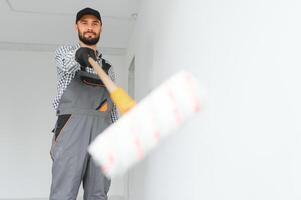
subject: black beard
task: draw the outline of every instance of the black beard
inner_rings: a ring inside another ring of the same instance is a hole
[[[78,33],[79,40],[85,44],[88,45],[96,45],[98,43],[100,36],[99,36],[95,38],[87,38],[83,36],[85,35]]]

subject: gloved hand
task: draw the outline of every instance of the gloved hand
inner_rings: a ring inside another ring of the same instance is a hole
[[[81,47],[76,51],[75,56],[75,60],[83,67],[91,67],[91,66],[88,61],[89,56],[90,57],[96,61],[97,60],[95,52],[93,49],[86,47]]]

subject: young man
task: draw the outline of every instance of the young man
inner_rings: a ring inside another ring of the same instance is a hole
[[[102,56],[96,48],[102,29],[102,21],[99,12],[90,8],[81,9],[77,14],[75,28],[79,37],[79,44],[72,46],[62,46],[56,50],[55,57],[57,67],[58,83],[58,93],[53,103],[55,109],[58,117],[55,128],[50,154],[53,161],[52,172],[52,181],[50,195],[50,200],[75,200],[77,196],[81,182],[83,183],[84,193],[84,200],[107,200],[107,195],[110,185],[110,180],[105,177],[102,173],[99,166],[95,164],[87,152],[87,148],[91,141],[107,127],[112,123],[116,121],[118,117],[115,107],[111,100],[108,92],[99,78],[89,64],[88,59],[90,57],[94,59],[105,71],[114,82],[115,76],[112,67]]]

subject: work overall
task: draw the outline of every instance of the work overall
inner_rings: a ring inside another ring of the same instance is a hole
[[[111,112],[113,104],[106,89],[100,80],[97,75],[82,71],[77,71],[75,76],[64,92],[57,111],[58,118],[54,132],[53,140],[50,152],[51,157],[53,161],[52,172],[52,181],[50,195],[50,200],[75,200],[77,196],[81,182],[83,183],[84,195],[84,200],[107,200],[107,195],[110,185],[110,180],[105,177],[101,171],[100,167],[96,165],[90,156],[87,152],[87,147],[95,137],[111,124]]]

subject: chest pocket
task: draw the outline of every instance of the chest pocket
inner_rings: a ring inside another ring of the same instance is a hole
[[[102,81],[97,77],[92,77],[88,75],[81,75],[81,77],[80,77],[82,82],[87,85],[91,86],[100,87],[104,87],[104,85]],[[106,62],[105,59],[102,59],[102,68],[108,76],[108,72],[111,66],[111,65]]]
[[[80,77],[82,82],[87,85],[91,86],[100,87],[104,87],[104,86],[103,82],[99,79],[95,79],[90,77],[84,76],[82,76]]]

